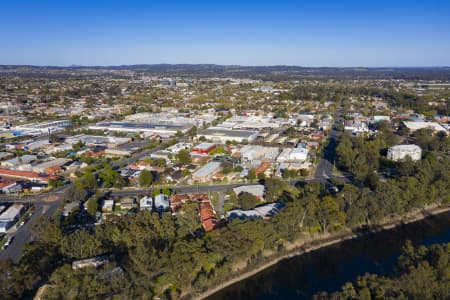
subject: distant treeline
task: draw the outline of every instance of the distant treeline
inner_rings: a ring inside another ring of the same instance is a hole
[[[350,67],[346,68],[324,67],[312,68],[314,67],[286,66],[281,65],[275,66],[250,66],[228,65],[200,64],[155,64],[149,65],[143,64],[141,65],[101,66],[76,66],[66,67],[44,66],[10,66],[6,65],[0,66],[0,72],[5,75],[12,74],[16,75],[21,74],[27,75],[34,74],[38,74],[41,76],[54,76],[55,74],[75,76],[77,72],[82,73],[87,70],[99,71],[104,72],[122,70],[128,70],[138,72],[146,75],[169,76],[192,77],[204,78],[207,77],[242,77],[274,81],[294,79],[312,79],[319,80],[323,79],[327,80],[331,79],[342,80],[369,79],[396,79],[419,80],[435,80],[446,81],[450,80],[450,67],[421,67],[399,68],[378,68]]]

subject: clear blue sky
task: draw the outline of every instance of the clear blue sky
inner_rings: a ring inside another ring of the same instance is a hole
[[[88,65],[150,64],[161,63],[202,63],[256,65],[346,66],[450,66],[450,0],[358,0],[271,1],[233,0],[138,1],[62,0],[0,0],[0,64],[67,65],[75,64]]]

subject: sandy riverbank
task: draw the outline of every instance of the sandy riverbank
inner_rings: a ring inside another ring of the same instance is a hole
[[[286,249],[287,253],[273,258],[267,257],[268,261],[259,265],[251,266],[251,269],[247,271],[239,271],[236,276],[218,285],[198,294],[185,294],[180,297],[184,299],[189,299],[193,298],[198,299],[204,299],[214,294],[227,287],[245,279],[251,277],[264,270],[278,263],[283,260],[307,253],[318,249],[327,247],[351,239],[359,237],[363,235],[391,229],[398,226],[422,220],[430,216],[441,214],[450,211],[450,206],[440,207],[433,206],[426,209],[410,213],[402,217],[394,218],[387,220],[383,223],[363,232],[355,233],[351,231],[329,235],[321,235],[317,236],[312,239],[303,239],[286,245]]]

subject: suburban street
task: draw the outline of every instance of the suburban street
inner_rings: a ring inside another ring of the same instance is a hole
[[[46,200],[42,196],[38,202],[33,202],[35,209],[32,216],[27,220],[23,226],[19,226],[15,232],[10,235],[14,238],[12,242],[9,247],[4,250],[0,252],[0,260],[11,258],[14,262],[18,262],[20,258],[23,245],[33,240],[33,236],[30,229],[32,225],[38,217],[43,216],[51,216],[57,209],[61,202],[59,198],[55,198],[55,200]],[[15,226],[9,230],[14,231]],[[53,196],[46,196],[49,197],[55,197]]]
[[[335,152],[338,140],[341,133],[338,129],[338,127],[341,123],[342,114],[343,108],[343,104],[341,100],[335,116],[334,124],[329,132],[327,142],[328,142],[327,146],[323,150],[323,154],[318,164],[317,163],[316,171],[314,175],[314,179],[329,179],[333,178],[336,179],[333,174],[335,158]],[[341,179],[348,181],[348,177],[341,177]]]
[[[330,131],[328,138],[328,145],[324,148],[323,152],[323,156],[317,165],[316,170],[314,177],[316,179],[324,178],[323,179],[333,178],[334,160],[335,149],[337,144],[337,140],[340,134],[340,132],[333,127]]]

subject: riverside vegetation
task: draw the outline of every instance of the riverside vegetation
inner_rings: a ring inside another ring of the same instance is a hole
[[[428,153],[423,160],[412,164],[414,171],[378,182],[376,186],[366,186],[357,188],[353,185],[342,185],[340,193],[330,194],[324,185],[317,183],[294,187],[279,179],[269,178],[264,180],[269,201],[278,200],[286,202],[286,207],[270,220],[242,221],[238,220],[225,224],[218,230],[203,234],[196,214],[184,214],[185,217],[177,217],[166,214],[159,215],[145,212],[119,217],[96,227],[68,233],[63,230],[57,219],[41,219],[35,228],[37,239],[25,247],[20,261],[16,266],[9,261],[2,261],[1,290],[4,299],[20,299],[32,295],[39,284],[48,281],[49,287],[44,294],[46,299],[74,299],[87,298],[91,299],[148,298],[159,296],[167,298],[177,298],[183,293],[196,293],[230,278],[238,263],[251,266],[257,263],[265,251],[283,251],[285,243],[299,239],[310,233],[333,232],[368,224],[373,225],[381,222],[390,216],[401,215],[414,209],[420,209],[430,204],[448,204],[450,199],[450,159],[443,157],[437,157],[432,153]],[[115,255],[115,261],[97,270],[91,268],[72,270],[70,263],[74,260],[90,257],[110,252]],[[110,272],[115,266],[120,266],[124,272]]]
[[[450,243],[432,245],[427,247],[423,246],[414,248],[411,242],[407,242],[403,249],[401,256],[398,259],[393,276],[388,277],[371,274],[367,274],[359,277],[354,283],[348,282],[342,287],[341,291],[329,294],[325,293],[319,293],[313,298],[318,299],[415,299],[419,300],[432,299],[447,299],[450,295],[450,261],[449,257],[450,249]]]

